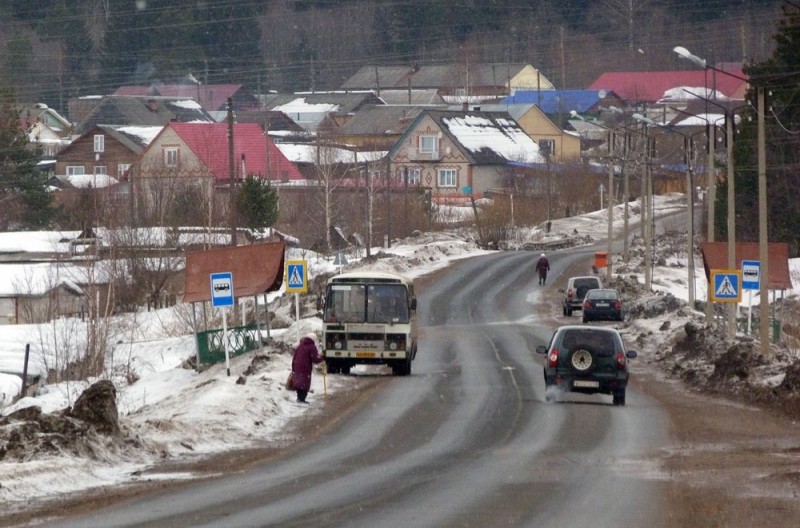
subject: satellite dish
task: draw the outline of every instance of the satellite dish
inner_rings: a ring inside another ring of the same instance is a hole
[[[598,95],[600,99],[602,99],[606,97],[607,93],[605,90],[599,90]]]

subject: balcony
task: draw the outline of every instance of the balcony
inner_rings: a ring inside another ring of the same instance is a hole
[[[432,151],[428,150],[423,150],[416,148],[408,148],[408,156],[409,160],[414,161],[439,161],[441,158],[441,152],[437,149]]]

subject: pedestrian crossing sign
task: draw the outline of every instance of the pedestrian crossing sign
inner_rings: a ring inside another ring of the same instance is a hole
[[[308,289],[307,278],[307,260],[290,260],[286,262],[286,271],[285,275],[287,283],[286,284],[286,293],[306,293]]]
[[[741,302],[742,298],[742,275],[740,270],[711,270],[711,302]]]

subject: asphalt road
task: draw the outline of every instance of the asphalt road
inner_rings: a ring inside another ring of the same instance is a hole
[[[409,527],[521,526],[530,527],[663,526],[665,502],[661,479],[648,469],[648,455],[668,443],[667,414],[657,403],[629,386],[626,407],[612,407],[610,396],[565,396],[556,403],[545,404],[541,362],[533,351],[537,344],[545,344],[555,324],[567,322],[557,306],[541,302],[547,287],[538,287],[533,268],[536,255],[528,252],[503,252],[463,261],[422,290],[419,297],[420,342],[411,377],[388,378],[370,402],[302,449],[246,471],[119,504],[58,526],[154,526]],[[580,259],[590,262],[590,253],[551,254],[550,285],[566,281],[558,276]]]

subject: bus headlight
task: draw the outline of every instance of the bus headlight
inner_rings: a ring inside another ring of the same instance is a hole
[[[397,350],[398,346],[396,342],[393,341],[389,343],[389,350],[393,350],[391,351]]]
[[[336,341],[334,344],[334,348],[338,350],[341,350],[342,348],[342,342],[340,341]]]

